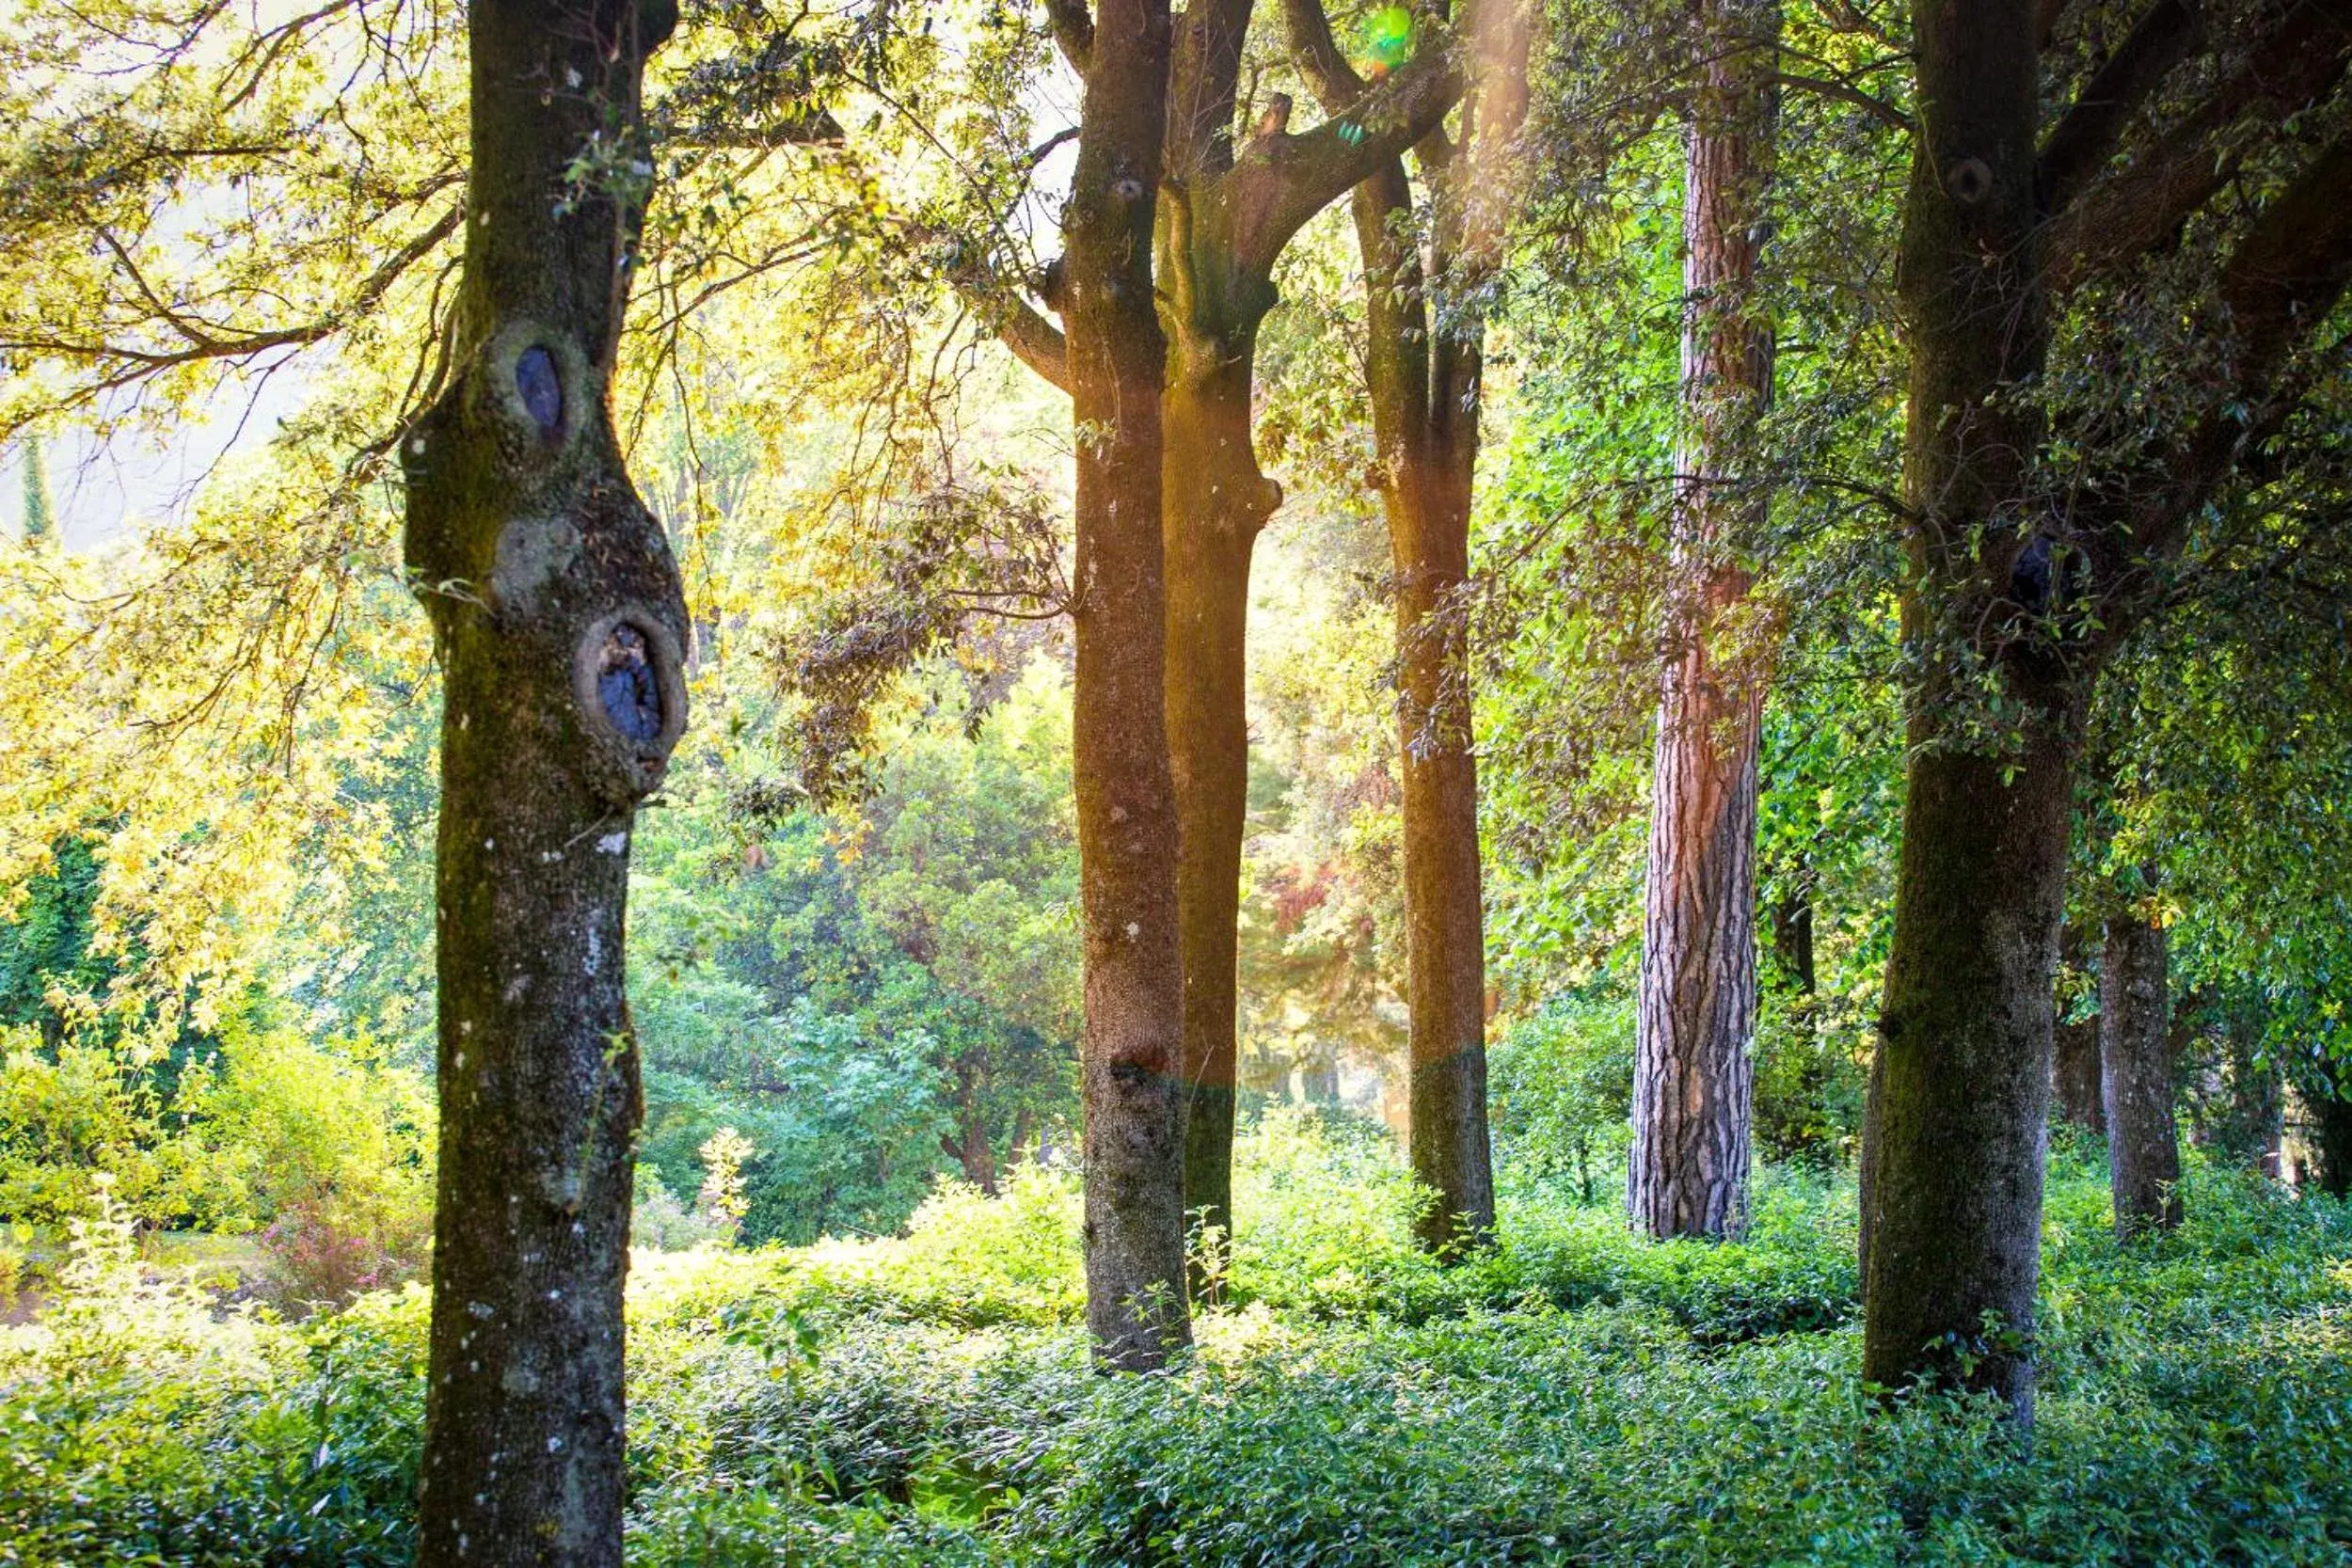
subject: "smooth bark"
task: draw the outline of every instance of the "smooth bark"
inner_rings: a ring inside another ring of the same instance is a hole
[[[437,880],[439,1159],[418,1559],[422,1564],[619,1564],[625,1435],[622,1304],[640,1088],[637,1049],[624,992],[625,910],[633,809],[657,784],[686,717],[680,652],[688,632],[678,573],[661,531],[630,484],[610,424],[609,389],[644,191],[629,176],[566,178],[583,149],[638,126],[642,66],[675,18],[666,4],[482,0],[469,10],[472,143],[466,249],[446,389],[401,443],[407,482],[406,565],[432,621],[445,684]]]
[[[1769,494],[1756,473],[1756,426],[1771,394],[1773,331],[1756,292],[1773,150],[1778,9],[1773,0],[1706,0],[1697,9],[1699,69],[1686,140],[1681,436],[1672,528],[1674,626],[1662,678],[1655,753],[1627,1202],[1633,1226],[1650,1236],[1726,1237],[1745,1221],[1753,1107],[1752,1045],[1756,1013],[1756,839],[1759,743],[1768,652],[1747,609],[1752,578],[1738,562],[1738,536],[1759,524]]]
[[[1238,896],[1248,783],[1246,661],[1248,575],[1255,540],[1281,500],[1281,488],[1260,470],[1253,437],[1254,359],[1259,327],[1278,299],[1272,270],[1295,230],[1375,165],[1438,121],[1459,88],[1440,51],[1421,51],[1376,98],[1359,88],[1311,132],[1292,134],[1289,100],[1277,96],[1238,146],[1233,133],[1244,40],[1255,8],[1249,0],[1192,0],[1178,22],[1158,256],[1163,325],[1169,343],[1163,418],[1168,600],[1168,708],[1182,832],[1180,902],[1184,968],[1185,1207],[1197,1225],[1230,1236],[1238,1002]]]
[[[2176,1228],[2184,1216],[2178,1187],[2181,1171],[2169,1048],[2169,1025],[2166,937],[2163,928],[2138,913],[2120,913],[2104,922],[2099,1039],[2115,1221],[2119,1236],[2127,1241],[2148,1232]]]
[[[1401,158],[1388,157],[1352,192],[1351,207],[1367,289],[1367,374],[1376,453],[1371,475],[1389,523],[1393,578],[1407,974],[1410,1165],[1435,1197],[1417,1227],[1422,1244],[1447,1259],[1490,1240],[1496,1216],[1486,1098],[1483,905],[1466,601],[1483,380],[1484,316],[1469,303],[1498,270],[1510,192],[1510,150],[1524,117],[1532,16],[1507,2],[1481,7],[1469,21],[1472,71],[1458,139],[1433,128],[1414,148],[1435,212],[1425,258],[1410,235],[1414,196]],[[1314,18],[1293,7],[1294,50],[1328,104],[1357,89],[1354,76]],[[1429,301],[1440,305],[1434,331]]]
[[[1166,0],[1104,0],[1092,22],[1073,190],[1065,214],[1068,366],[1076,431],[1075,681],[1073,733],[1084,931],[1083,1141],[1088,1321],[1099,1364],[1120,1370],[1150,1370],[1188,1342],[1181,1157],[1183,993],[1177,911],[1178,821],[1167,743],[1160,407],[1165,348],[1153,304],[1152,243],[1168,92],[1170,25]]]

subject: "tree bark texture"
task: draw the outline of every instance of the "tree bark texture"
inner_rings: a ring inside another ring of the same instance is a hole
[[[2169,1015],[2167,979],[2167,942],[2164,929],[2138,913],[2121,913],[2106,920],[2103,938],[2099,1040],[2114,1211],[2118,1235],[2127,1241],[2148,1232],[2178,1227],[2184,1214],[2178,1186],[2181,1171],[2169,1049]]]
[[[625,904],[634,807],[658,784],[687,715],[680,657],[688,628],[678,573],[660,526],[632,489],[610,424],[609,389],[646,176],[638,133],[642,66],[675,18],[660,0],[481,0],[469,9],[471,101],[468,235],[447,388],[402,441],[407,484],[406,562],[434,628],[445,682],[437,918],[440,1132],[419,1560],[423,1564],[619,1564],[624,1476],[623,1298],[640,1090],[637,1051],[624,993]],[[602,149],[614,156],[581,178],[576,159]]]
[[[1237,1016],[1238,899],[1248,783],[1246,659],[1248,576],[1255,540],[1281,500],[1281,489],[1259,469],[1253,436],[1254,356],[1259,327],[1278,298],[1271,273],[1292,235],[1373,166],[1439,120],[1458,89],[1438,51],[1425,52],[1397,73],[1385,99],[1351,95],[1349,115],[1293,135],[1287,99],[1278,98],[1238,149],[1233,133],[1243,45],[1254,8],[1249,0],[1191,0],[1177,24],[1157,249],[1161,316],[1168,345],[1163,411],[1168,605],[1167,705],[1183,846],[1179,895],[1184,981],[1184,1206],[1200,1224],[1230,1234]]]
[[[1864,1177],[1865,1378],[1888,1387],[1919,1379],[1995,1391],[2022,1424],[2032,1418],[2032,1354],[2057,952],[2081,694],[2064,661],[2021,622],[2011,572],[2027,549],[2036,417],[2007,390],[2039,372],[2047,342],[2034,252],[2037,73],[2034,0],[1987,0],[1967,8],[1923,0],[1915,7],[1918,128],[1899,257],[1898,287],[1912,356],[1905,471],[1910,579],[1902,612],[1915,669],[1907,694],[1910,749],[1892,948],[1866,1123]],[[1973,702],[1978,669],[1999,685],[2011,733],[1989,743],[1952,723]]]
[[[2102,1080],[2101,1022],[2096,1015],[2080,1022],[2056,1022],[2053,1082],[2055,1114],[2085,1131],[2105,1133],[2106,1127]],[[2060,961],[2078,970],[2084,967],[2080,932],[2071,924],[2061,930]]]
[[[1755,293],[1773,149],[1778,9],[1773,0],[1704,0],[1696,27],[1700,71],[1686,143],[1685,287],[1681,429],[1672,533],[1676,593],[1671,645],[1663,673],[1653,778],[1628,1195],[1632,1225],[1650,1236],[1726,1237],[1744,1224],[1750,1161],[1756,986],[1755,857],[1760,729],[1768,657],[1745,608],[1752,579],[1736,562],[1737,535],[1758,522],[1768,495],[1756,474],[1755,427],[1771,395],[1773,333]]]
[[[1510,150],[1524,118],[1532,17],[1514,3],[1475,7],[1468,22],[1472,67],[1457,145],[1434,126],[1414,146],[1434,211],[1425,258],[1412,238],[1413,193],[1401,156],[1386,156],[1352,192],[1351,210],[1367,287],[1367,377],[1376,452],[1372,473],[1390,527],[1394,600],[1407,976],[1410,1166],[1435,1198],[1417,1227],[1423,1245],[1453,1258],[1491,1239],[1495,1216],[1486,1082],[1483,904],[1466,600],[1482,391],[1484,318],[1470,303],[1498,270],[1509,196]],[[1327,104],[1357,89],[1348,69],[1294,4],[1294,46]]]
[[[1081,858],[1085,1011],[1082,1072],[1088,1319],[1098,1362],[1108,1369],[1146,1370],[1188,1342],[1181,1132],[1183,994],[1177,902],[1178,825],[1166,725],[1161,396],[1165,346],[1153,304],[1152,235],[1168,95],[1170,23],[1166,0],[1102,0],[1087,51],[1076,167],[1065,214],[1068,363],[1076,431],[1074,783]]]
[[[1258,468],[1252,430],[1255,343],[1259,327],[1277,294],[1266,269],[1237,253],[1231,203],[1240,191],[1212,166],[1186,195],[1170,197],[1160,245],[1164,322],[1170,343],[1163,408],[1168,587],[1167,719],[1182,830],[1179,890],[1184,972],[1184,1203],[1193,1222],[1230,1236],[1238,1016],[1238,906],[1248,788],[1247,626],[1249,571],[1255,541],[1280,500],[1280,489]]]

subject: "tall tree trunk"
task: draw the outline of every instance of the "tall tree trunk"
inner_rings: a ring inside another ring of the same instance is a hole
[[[941,1150],[959,1164],[965,1180],[990,1197],[998,1195],[997,1172],[981,1096],[980,1070],[969,1067],[959,1072],[957,1136],[940,1135]]]
[[[447,389],[402,442],[407,483],[406,564],[435,628],[445,688],[437,881],[440,1133],[419,1560],[429,1564],[619,1564],[623,1488],[623,1295],[640,1091],[637,1050],[624,993],[626,880],[635,804],[657,784],[687,715],[680,657],[687,626],[678,573],[660,527],[630,485],[610,424],[609,389],[644,191],[627,176],[572,182],[566,172],[599,135],[637,150],[642,65],[675,20],[662,0],[481,0],[469,10],[471,99],[468,236]]]
[[[1774,0],[1703,0],[1696,28],[1701,71],[1687,138],[1682,439],[1672,531],[1678,610],[1661,695],[1648,856],[1628,1193],[1631,1222],[1648,1235],[1725,1237],[1744,1223],[1750,1159],[1756,1005],[1755,840],[1765,649],[1742,611],[1752,581],[1736,561],[1739,533],[1758,522],[1768,496],[1756,475],[1755,429],[1771,394],[1773,333],[1755,292],[1773,149],[1778,7]]]
[[[1475,462],[1477,350],[1454,347],[1440,360],[1428,324],[1422,269],[1406,230],[1413,197],[1402,164],[1395,161],[1358,187],[1350,200],[1367,282],[1367,370],[1378,460],[1375,469],[1390,530],[1394,578],[1408,1013],[1409,1157],[1415,1177],[1436,1196],[1418,1228],[1422,1244],[1446,1256],[1490,1236],[1494,1219],[1484,1034],[1483,911],[1463,589],[1467,582],[1470,480]],[[1438,428],[1446,390],[1471,399],[1470,407]]]
[[[2089,1132],[2105,1133],[2106,1125],[2102,1081],[2101,1021],[2097,1015],[2079,1022],[2056,1022],[2053,1084],[2056,1112],[2064,1119]],[[2060,962],[2077,970],[2085,967],[2081,936],[2077,927],[2070,925],[2061,929]]]
[[[1073,739],[1082,876],[1085,1008],[1083,1070],[1086,1260],[1089,1323],[1099,1361],[1120,1370],[1154,1368],[1190,1338],[1185,1297],[1181,1127],[1183,990],[1177,910],[1178,827],[1166,725],[1161,391],[1165,348],[1153,304],[1152,234],[1168,92],[1170,24],[1167,0],[1101,0],[1090,34],[1073,192],[1065,214],[1069,376],[1076,428],[1076,662]]]
[[[2032,1353],[2056,963],[2082,684],[2030,617],[2043,603],[2029,580],[2030,461],[2040,432],[2030,403],[2009,392],[2039,372],[2047,341],[2035,253],[2036,26],[2034,0],[1985,0],[1965,8],[1922,0],[1915,5],[1918,122],[1897,277],[1912,359],[1905,475],[1910,570],[1903,626],[1916,671],[1906,695],[1910,751],[1892,946],[1866,1128],[1864,1215],[1865,1377],[1888,1387],[1921,1378],[1996,1391],[2023,1424],[2032,1416]],[[2013,730],[2008,745],[1978,739],[1965,717],[1979,713],[1978,673],[1997,686]]]
[[[1478,7],[1470,41],[1474,67],[1459,150],[1441,134],[1422,138],[1416,150],[1435,208],[1427,264],[1410,236],[1413,194],[1401,159],[1386,159],[1355,189],[1350,203],[1367,285],[1367,374],[1377,458],[1374,470],[1391,532],[1398,657],[1398,707],[1407,974],[1410,1165],[1436,1198],[1417,1227],[1423,1245],[1453,1258],[1491,1239],[1495,1212],[1487,1103],[1482,879],[1466,598],[1483,381],[1484,317],[1467,303],[1499,270],[1510,188],[1508,153],[1524,117],[1532,17],[1515,3]],[[1446,306],[1433,332],[1426,297],[1436,289]]]
[[[1389,504],[1400,673],[1398,691],[1410,1074],[1410,1162],[1417,1179],[1438,1196],[1418,1228],[1423,1244],[1445,1256],[1491,1237],[1495,1213],[1487,1115],[1482,888],[1464,592],[1468,582],[1469,487],[1432,472],[1417,499]]]
[[[1235,246],[1244,194],[1234,177],[1234,121],[1243,46],[1254,7],[1250,0],[1191,0],[1178,21],[1156,257],[1163,325],[1169,341],[1162,411],[1168,569],[1168,721],[1181,829],[1179,896],[1184,972],[1184,1198],[1188,1225],[1230,1236],[1238,1022],[1238,906],[1248,784],[1247,629],[1248,578],[1255,538],[1280,498],[1257,466],[1252,427],[1255,345],[1259,325],[1274,300],[1269,253],[1264,270],[1248,267]],[[1203,1297],[1216,1283],[1205,1257],[1196,1257],[1191,1287]]]
[[[1376,108],[1295,136],[1288,132],[1290,99],[1279,93],[1237,156],[1233,130],[1243,47],[1253,0],[1190,0],[1175,30],[1159,203],[1157,297],[1169,341],[1163,411],[1168,721],[1182,833],[1178,911],[1185,982],[1183,1052],[1184,1203],[1209,1225],[1229,1229],[1235,1043],[1238,883],[1247,795],[1246,623],[1250,548],[1281,494],[1258,469],[1250,425],[1256,332],[1276,296],[1270,278],[1279,253],[1301,226],[1375,165],[1439,121],[1460,88],[1444,47],[1424,48],[1391,77]],[[1017,356],[1068,389],[1071,361],[1055,331],[1030,310],[989,303],[1008,318],[1001,333]],[[1048,0],[1048,13],[1065,53],[1082,72],[1102,27],[1079,0]],[[1320,25],[1315,0],[1293,0]]]
[[[1249,428],[1256,318],[1253,311],[1230,336],[1178,330],[1160,423],[1167,436],[1167,553],[1169,557],[1169,745],[1184,852],[1175,896],[1184,918],[1184,1076],[1185,1080],[1184,1199],[1190,1222],[1232,1235],[1232,1110],[1240,994],[1240,901],[1242,841],[1249,816],[1249,703],[1247,646],[1251,547],[1283,493],[1260,472]]]
[[[1016,1113],[1004,1167],[1008,1175],[1037,1156],[1030,1144],[1035,1131],[1035,1113],[1025,1104]]]
[[[2122,1239],[2178,1227],[2184,1214],[2177,1185],[2181,1173],[2168,1045],[2169,1018],[2167,980],[2167,940],[2163,928],[2136,912],[2108,917],[2104,927],[2099,1038],[2114,1210],[2118,1233]]]
[[[1772,940],[1775,958],[1788,990],[1800,999],[1811,999],[1817,992],[1815,884],[1809,868],[1800,873],[1797,884],[1772,911]]]

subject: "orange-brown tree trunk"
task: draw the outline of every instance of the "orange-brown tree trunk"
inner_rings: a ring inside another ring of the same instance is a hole
[[[1181,1156],[1183,996],[1177,908],[1178,827],[1165,715],[1165,609],[1160,420],[1165,348],[1153,303],[1152,232],[1168,90],[1170,27],[1167,0],[1101,0],[1088,51],[1075,175],[1065,214],[1068,365],[1076,430],[1075,674],[1073,736],[1084,926],[1083,1141],[1088,1321],[1099,1362],[1123,1370],[1154,1368],[1188,1341]]]
[[[1752,529],[1767,503],[1755,432],[1771,392],[1773,334],[1756,290],[1773,149],[1778,7],[1772,0],[1707,0],[1698,12],[1700,67],[1687,137],[1681,439],[1672,523],[1673,611],[1656,739],[1627,1201],[1633,1226],[1651,1236],[1726,1236],[1740,1228],[1746,1211],[1753,1098],[1752,1045],[1756,1009],[1756,836],[1760,723],[1769,656],[1748,604],[1750,577],[1737,562],[1740,533]]]
[[[1367,376],[1377,459],[1374,471],[1391,533],[1396,633],[1408,1023],[1410,1166],[1434,1199],[1417,1227],[1422,1244],[1445,1259],[1490,1240],[1496,1206],[1487,1111],[1482,874],[1468,636],[1470,527],[1483,388],[1483,317],[1467,304],[1500,268],[1512,144],[1524,116],[1531,16],[1508,0],[1477,10],[1470,44],[1473,65],[1460,146],[1433,133],[1415,150],[1435,208],[1427,262],[1410,236],[1413,193],[1401,158],[1389,158],[1354,190],[1350,204],[1367,286]],[[1445,307],[1434,332],[1426,298],[1435,291]]]

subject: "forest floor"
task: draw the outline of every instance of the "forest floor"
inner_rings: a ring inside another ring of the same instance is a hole
[[[1915,1396],[1885,1402],[1858,1381],[1851,1178],[1769,1170],[1748,1238],[1728,1245],[1644,1244],[1626,1236],[1614,1212],[1532,1183],[1513,1192],[1496,1253],[1440,1271],[1408,1245],[1409,1189],[1383,1140],[1304,1117],[1271,1117],[1246,1138],[1226,1305],[1200,1317],[1198,1351],[1166,1375],[1107,1379],[1089,1370],[1080,1328],[1075,1184],[1066,1172],[1025,1171],[998,1200],[946,1188],[902,1238],[802,1248],[640,1255],[631,1295],[631,1561],[644,1564],[2296,1563],[2352,1561],[2352,1208],[2198,1165],[2182,1233],[2124,1251],[2111,1239],[2096,1149],[2060,1143],[2046,1219],[2039,1426],[2022,1442],[1984,1402]],[[181,1275],[104,1260],[35,1324],[0,1330],[0,1563],[394,1563],[406,1561],[427,1315],[416,1287],[294,1324],[218,1305]]]

